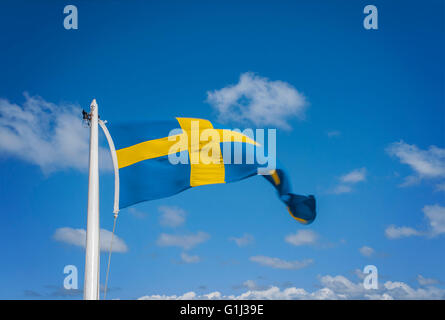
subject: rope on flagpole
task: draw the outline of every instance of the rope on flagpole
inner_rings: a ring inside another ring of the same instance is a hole
[[[98,122],[102,129],[107,139],[109,146],[113,164],[115,176],[115,183],[114,206],[114,211],[113,209],[114,217],[113,228],[109,252],[108,262],[107,266],[106,277],[104,291],[104,301],[106,297],[108,286],[108,282],[110,270],[112,251],[113,244],[116,227],[119,210],[119,172],[118,165],[117,156],[115,148],[114,143],[108,130],[106,126],[106,121],[99,120]]]
[[[112,233],[110,246],[108,260],[106,275],[104,291],[104,300],[106,300],[106,296],[108,287],[108,283],[110,268],[111,263],[112,249],[114,238],[116,227],[117,220],[118,216],[118,213],[115,213],[114,216],[113,230]]]

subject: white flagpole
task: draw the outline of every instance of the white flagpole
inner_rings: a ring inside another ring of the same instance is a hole
[[[89,177],[88,200],[88,210],[87,225],[86,246],[85,269],[84,290],[84,300],[99,300],[99,275],[100,253],[100,245],[99,206],[99,178],[98,155],[98,106],[95,99],[91,102],[90,109],[90,140],[89,163]]]

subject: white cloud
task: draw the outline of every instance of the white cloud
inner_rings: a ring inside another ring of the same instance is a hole
[[[431,288],[426,290],[421,288],[415,289],[405,283],[388,281],[379,289],[369,290],[365,289],[362,282],[354,283],[342,276],[323,276],[320,281],[325,287],[335,292],[338,298],[353,299],[357,298],[360,299],[364,298],[368,299],[443,299],[445,296],[445,290],[435,288]]]
[[[409,300],[414,299],[418,300],[423,299],[445,299],[445,290],[435,287],[421,288],[415,289],[411,287],[405,283],[401,282],[397,282],[387,281],[384,285],[384,287],[393,298],[398,299],[404,299]]]
[[[306,98],[291,85],[282,81],[273,81],[257,75],[251,72],[241,74],[239,83],[221,89],[207,92],[207,102],[212,105],[217,112],[220,121],[234,121],[243,123],[250,122],[258,126],[275,126],[279,128],[287,129],[291,128],[288,122],[292,117],[303,119],[305,110],[307,105]]]
[[[353,272],[356,277],[361,280],[363,280],[366,276],[367,274],[364,273],[363,270],[359,269],[355,269]]]
[[[240,247],[246,246],[254,242],[254,237],[251,235],[247,233],[240,237],[230,237],[229,240],[232,241],[233,241]]]
[[[52,238],[57,241],[85,248],[86,244],[86,233],[85,229],[75,229],[67,227],[57,228]],[[112,232],[101,228],[100,233],[100,251],[109,251],[111,242]],[[113,252],[127,252],[128,248],[123,239],[119,238],[115,233],[113,240]]]
[[[199,297],[196,293],[191,291],[179,296],[173,295],[167,296],[169,295],[153,295],[140,297],[138,300],[184,300],[199,299]]]
[[[290,234],[285,237],[285,241],[295,246],[308,245],[313,244],[317,241],[318,237],[317,233],[311,230],[299,230],[294,234]]]
[[[188,255],[188,254],[184,252],[182,253],[181,254],[181,260],[185,263],[197,263],[201,261],[200,257],[196,255]]]
[[[32,97],[25,93],[25,102],[21,105],[14,104],[5,99],[0,99],[0,152],[37,165],[46,173],[66,169],[86,170],[88,166],[89,148],[89,130],[83,127],[81,117],[81,107],[69,104],[56,105],[36,96]],[[112,169],[111,159],[108,149],[100,148],[101,169]]]
[[[422,286],[427,286],[437,284],[439,284],[439,280],[431,278],[426,278],[419,274],[417,277],[417,279],[418,283]]]
[[[414,175],[406,177],[404,183],[400,186],[408,186],[414,184],[423,179],[445,179],[445,149],[434,146],[430,146],[427,150],[423,150],[414,145],[410,145],[402,141],[398,142],[395,142],[389,145],[386,150],[389,155],[397,157],[401,163],[406,164],[414,171]]]
[[[243,293],[233,299],[240,300],[250,300],[254,299],[275,300],[301,299],[309,294],[304,289],[292,287],[281,290],[277,286],[273,286],[269,288],[264,290],[250,290],[244,293]]]
[[[349,193],[352,192],[352,187],[348,185],[344,185],[340,184],[341,185],[337,185],[332,191],[332,193],[337,194]]]
[[[192,248],[201,243],[207,241],[210,237],[210,235],[204,232],[197,232],[196,234],[182,235],[175,235],[163,233],[158,237],[157,244],[160,246],[175,246],[180,247],[187,250]]]
[[[243,284],[231,286],[235,289],[241,289],[258,290],[262,290],[269,287],[262,285],[258,284],[257,281],[253,280],[246,280],[242,283]]]
[[[400,238],[414,236],[418,236],[422,234],[418,231],[412,228],[403,226],[399,227],[392,225],[385,229],[385,235],[390,239],[396,239]]]
[[[217,291],[206,294],[200,295],[192,291],[188,292],[183,295],[173,295],[169,296],[163,295],[149,295],[139,298],[148,300],[157,299],[196,299],[202,300],[213,299],[236,300],[322,300],[367,299],[389,300],[398,299],[445,299],[445,290],[440,288],[431,286],[423,288],[413,288],[403,282],[397,282],[387,281],[377,289],[364,289],[362,282],[354,283],[345,277],[340,275],[334,276],[327,275],[319,278],[322,288],[309,292],[302,288],[290,287],[281,289],[276,286],[272,286],[265,289],[255,289],[251,282],[251,288],[247,287],[247,291],[238,295],[224,295]]]
[[[366,168],[359,168],[361,169],[356,169],[340,177],[341,182],[346,183],[354,184],[366,180]]]
[[[430,234],[431,236],[435,236],[440,234],[445,233],[445,207],[435,204],[437,205],[430,205],[424,206],[423,210],[422,208],[424,214],[428,220],[430,228]]]
[[[368,246],[364,246],[360,248],[359,251],[363,256],[367,257],[371,257],[375,252],[376,251],[372,248]]]
[[[182,209],[178,207],[172,206],[161,206],[157,209],[161,212],[160,223],[161,225],[171,227],[177,227],[185,223],[186,212]]]
[[[273,257],[261,256],[251,256],[250,260],[264,266],[266,266],[279,269],[291,269],[295,270],[304,268],[308,266],[313,263],[313,259],[308,259],[301,261],[288,261]]]
[[[340,275],[334,276],[327,275],[320,278],[320,283],[328,289],[335,293],[338,297],[342,298],[346,298],[348,296],[354,297],[359,295],[363,293],[364,289],[362,282],[356,283],[351,281],[345,277]]]
[[[445,207],[444,207],[437,204],[433,205],[428,205],[424,206],[422,210],[426,219],[428,223],[428,228],[423,231],[417,230],[410,227],[403,226],[399,227],[392,225],[386,228],[385,233],[388,238],[392,239],[403,238],[401,237],[420,236],[435,237],[441,234],[445,233]]]
[[[353,187],[352,186],[360,182],[366,181],[367,170],[363,166],[363,168],[356,169],[344,175],[343,175],[339,178],[340,182],[339,184],[332,189],[331,193],[336,194],[338,194],[349,193],[353,191]]]
[[[258,287],[257,283],[253,280],[247,280],[243,283],[243,287],[244,287],[251,290],[253,289],[257,289]]]

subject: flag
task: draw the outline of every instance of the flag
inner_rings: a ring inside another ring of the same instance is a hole
[[[256,175],[260,172],[275,188],[281,201],[285,204],[290,215],[301,223],[308,224],[314,221],[316,214],[315,198],[311,195],[307,196],[296,195],[291,192],[290,182],[284,170],[280,168],[267,169],[267,163],[260,163],[258,156],[262,151],[263,156],[265,147],[250,136],[239,131],[213,127],[209,120],[190,118],[176,118],[176,120],[144,122],[140,123],[108,125],[114,145],[119,179],[119,195],[118,204],[120,209],[145,201],[153,200],[171,196],[190,188],[210,184],[230,183]]]

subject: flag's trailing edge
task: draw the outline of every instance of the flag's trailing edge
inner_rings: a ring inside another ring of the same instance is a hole
[[[294,219],[304,224],[309,224],[313,222],[316,216],[316,204],[315,199],[313,195],[305,196],[297,195],[290,192],[290,184],[287,177],[286,173],[281,169],[276,169],[269,175],[264,175],[265,178],[274,185],[277,190],[278,194],[280,198],[287,206],[288,211]]]
[[[109,144],[115,170],[115,199],[114,210],[115,214],[122,209],[140,202],[158,199],[171,196],[192,187],[210,184],[235,182],[258,174],[258,169],[264,167],[256,162],[250,163],[234,163],[234,149],[242,150],[243,159],[251,158],[255,159],[254,155],[262,146],[251,138],[241,133],[225,129],[214,128],[211,122],[207,120],[191,118],[176,118],[176,120],[138,123],[129,125],[110,125],[111,136],[104,123],[100,122]],[[301,223],[308,224],[314,221],[316,214],[316,206],[315,199],[312,195],[308,196],[294,195],[291,191],[289,179],[282,169],[269,170],[269,175],[263,175],[276,189],[280,198],[285,204],[291,216]],[[210,136],[217,135],[219,144],[212,146],[212,138],[207,137],[206,141],[202,141],[201,132],[209,128]],[[200,158],[201,152],[211,144],[211,157],[214,161],[210,163]],[[174,156],[178,159],[186,159],[185,163],[173,164],[169,156]],[[200,127],[196,133],[195,123]],[[198,135],[198,139],[194,139],[194,135]]]

